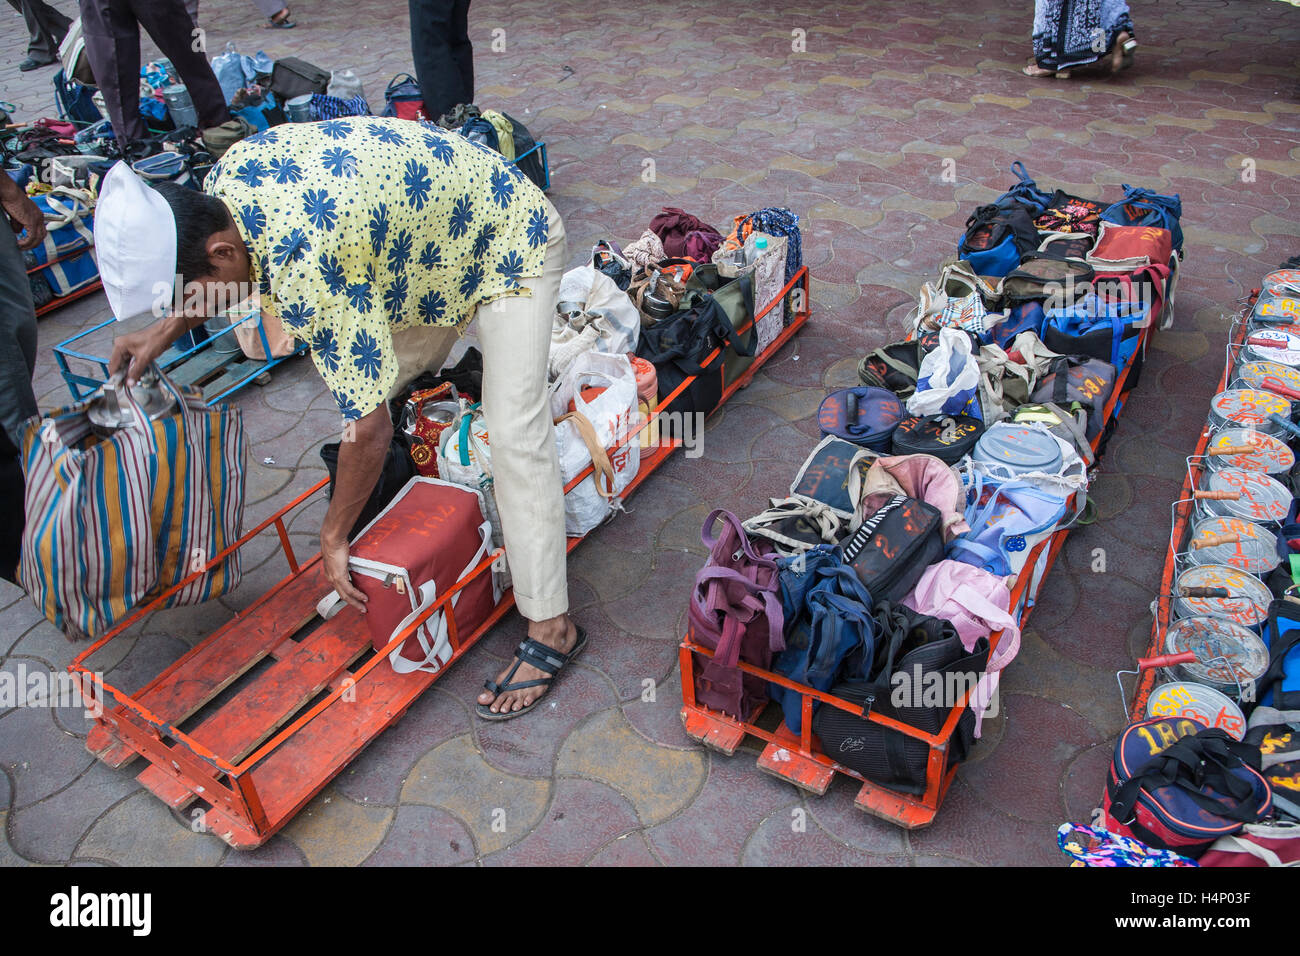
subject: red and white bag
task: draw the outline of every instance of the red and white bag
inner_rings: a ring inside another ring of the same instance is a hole
[[[484,515],[484,496],[475,490],[433,478],[414,477],[350,545],[349,566],[355,586],[368,597],[364,618],[377,651],[382,648],[492,553],[491,525]],[[398,674],[420,670],[435,673],[448,663],[452,653],[446,616],[441,610],[424,622],[414,634],[389,654],[390,663]],[[451,599],[458,635],[467,636],[485,620],[501,598],[492,573],[483,573]],[[336,591],[331,591],[316,607],[327,620],[345,605]]]
[[[1203,867],[1300,867],[1300,825],[1286,824],[1245,824],[1239,833],[1218,838],[1201,857],[1198,864]]]

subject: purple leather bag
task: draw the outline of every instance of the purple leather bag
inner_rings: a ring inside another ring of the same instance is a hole
[[[695,672],[694,685],[697,703],[740,719],[747,719],[768,696],[768,683],[765,679],[742,672],[737,666],[739,660],[769,670],[773,655],[785,649],[778,568],[773,553],[756,553],[739,520],[733,513],[719,509],[710,513],[704,523],[700,538],[711,551],[708,560],[695,579],[688,614],[692,640],[714,651],[714,657],[703,661]],[[721,533],[714,537],[713,530],[719,518],[723,519]]]

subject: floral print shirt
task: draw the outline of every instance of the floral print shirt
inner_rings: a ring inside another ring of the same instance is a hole
[[[449,131],[406,120],[364,116],[310,123],[285,123],[234,144],[205,181],[206,192],[224,200],[247,247],[263,306],[276,314],[288,332],[309,343],[315,365],[332,392],[345,419],[354,420],[383,405],[399,374],[391,343],[392,332],[420,325],[465,328],[477,306],[499,297],[530,295],[519,280],[541,276],[548,235],[547,203],[540,189],[493,151]]]

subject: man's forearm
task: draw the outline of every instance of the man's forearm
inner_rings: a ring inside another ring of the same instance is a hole
[[[331,502],[321,528],[322,544],[337,544],[346,543],[348,535],[378,482],[391,441],[393,427],[385,404],[355,423],[354,440],[341,442]]]
[[[0,174],[0,202],[11,202],[26,198],[26,193],[9,174],[6,172]]]

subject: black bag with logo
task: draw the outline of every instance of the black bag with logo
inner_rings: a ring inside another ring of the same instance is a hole
[[[907,416],[900,422],[891,437],[891,455],[928,454],[941,460],[950,465],[955,465],[972,450],[984,431],[984,424],[980,420],[965,414],[949,415],[936,414],[924,416]]]
[[[902,792],[918,794],[925,790],[929,748],[925,742],[865,718],[864,714],[877,713],[931,734],[938,733],[959,699],[975,687],[987,664],[990,644],[982,636],[971,651],[966,650],[954,626],[948,621],[917,613],[897,603],[877,602],[872,612],[879,627],[874,662],[859,662],[850,657],[845,662],[845,679],[831,688],[832,695],[862,706],[862,716],[824,703],[814,713],[813,728],[828,756],[872,781]],[[968,705],[963,710],[947,748],[947,769],[965,760],[974,743],[975,715]]]
[[[1086,437],[1090,440],[1100,434],[1106,424],[1105,409],[1115,386],[1117,374],[1115,367],[1108,362],[1085,355],[1063,356],[1051,360],[1048,373],[1039,380],[1031,398],[1031,403],[1051,403],[1070,411],[1080,408],[1087,411],[1088,421]]]
[[[921,500],[897,494],[875,513],[866,517],[858,528],[841,543],[845,562],[853,567],[875,602],[902,600],[915,586],[926,568],[943,557],[942,516],[938,509]]]

